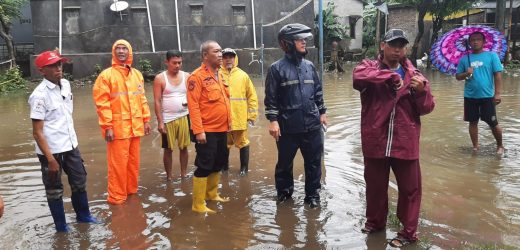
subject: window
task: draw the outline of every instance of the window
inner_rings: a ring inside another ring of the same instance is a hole
[[[67,6],[63,8],[64,14],[64,18],[63,22],[64,26],[64,33],[67,34],[78,34],[79,32],[79,19],[81,6]]]
[[[349,16],[349,34],[350,38],[355,39],[356,37],[356,27],[357,21],[362,17],[358,16]]]
[[[191,11],[191,15],[194,16],[202,16],[203,14],[203,4],[189,4]]]
[[[246,23],[246,19],[245,12],[246,6],[243,4],[234,4],[232,5],[233,15],[234,25],[245,25]]]
[[[193,4],[189,4],[191,12],[191,21],[192,25],[202,25],[203,21],[202,16],[203,18],[203,4],[199,3],[191,3]]]
[[[245,7],[247,6],[243,5],[232,5],[233,12],[233,16],[245,16]]]

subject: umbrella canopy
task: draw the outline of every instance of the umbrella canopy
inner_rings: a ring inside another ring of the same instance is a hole
[[[483,46],[483,50],[496,52],[499,56],[500,60],[504,59],[507,48],[507,44],[504,35],[497,30],[487,26],[477,25],[469,25],[467,26],[463,26],[452,30],[446,33],[435,42],[431,49],[430,56],[433,65],[442,72],[447,74],[454,75],[456,74],[457,66],[460,59],[471,52],[467,42],[470,34],[477,31],[485,35],[485,42]]]

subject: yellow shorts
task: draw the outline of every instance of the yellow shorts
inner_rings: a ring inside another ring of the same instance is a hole
[[[165,148],[173,149],[176,139],[177,141],[177,145],[179,149],[184,149],[190,145],[190,136],[189,131],[188,116],[185,116],[178,119],[172,121],[165,124],[166,134],[167,135],[163,134],[162,141],[162,147]]]
[[[250,142],[248,138],[248,131],[246,130],[234,130],[227,133],[227,144],[228,148],[232,147],[234,145],[238,148],[242,148],[249,145]]]

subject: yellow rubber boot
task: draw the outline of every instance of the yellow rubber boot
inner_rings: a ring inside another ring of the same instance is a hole
[[[218,185],[220,181],[220,173],[218,172],[214,172],[207,177],[206,198],[208,200],[222,202],[228,202],[230,198],[225,198],[220,196],[218,193]]]
[[[208,178],[204,177],[195,177],[194,175],[193,180],[193,197],[192,210],[195,212],[213,214],[217,213],[215,211],[208,208],[205,201],[206,189]]]

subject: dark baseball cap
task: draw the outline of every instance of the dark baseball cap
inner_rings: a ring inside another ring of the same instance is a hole
[[[229,54],[233,54],[235,56],[237,55],[236,51],[230,48],[226,48],[222,50],[222,55]]]
[[[389,42],[398,39],[402,39],[407,43],[409,43],[409,41],[404,31],[400,29],[389,29],[384,36],[383,41],[385,42]]]

